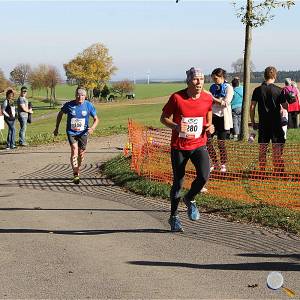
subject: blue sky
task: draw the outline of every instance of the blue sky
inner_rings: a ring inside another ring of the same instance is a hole
[[[47,1],[0,1],[1,20],[0,49],[0,67],[7,76],[17,63],[28,63],[34,66],[43,63],[57,66],[64,76],[63,64],[68,62],[84,49],[97,42],[105,44],[109,49],[118,70],[112,79],[137,78],[145,78],[148,71],[150,71],[150,78],[169,79],[184,78],[185,70],[192,66],[200,66],[207,75],[216,67],[222,67],[231,72],[231,63],[242,56],[244,47],[244,27],[235,15],[231,1],[192,1],[182,0],[176,5],[175,0],[157,1]],[[258,72],[268,65],[273,65],[282,70],[300,70],[299,58],[300,50],[300,2],[296,0],[296,6],[289,10],[283,9],[274,9],[275,18],[264,26],[253,31],[252,60]]]

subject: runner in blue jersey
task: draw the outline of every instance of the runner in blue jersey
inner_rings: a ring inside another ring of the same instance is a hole
[[[55,129],[53,133],[56,137],[58,134],[59,127],[63,114],[67,114],[67,124],[66,131],[70,145],[71,149],[71,158],[70,158],[74,176],[72,181],[76,184],[80,184],[80,167],[82,162],[84,158],[85,153],[87,144],[88,135],[93,133],[99,121],[96,113],[96,109],[91,102],[85,100],[87,94],[85,89],[79,88],[76,92],[76,99],[68,102],[64,104],[57,116],[56,125]],[[93,125],[89,128],[89,119],[90,115],[93,119]]]

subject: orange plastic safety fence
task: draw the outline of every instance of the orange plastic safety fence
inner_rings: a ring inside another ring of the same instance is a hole
[[[206,186],[210,194],[227,198],[232,200],[252,202],[266,202],[273,205],[291,208],[289,209],[300,210],[300,144],[263,144],[238,142],[229,140],[223,141],[210,140],[207,145],[211,163],[214,168],[211,172],[209,180]],[[133,121],[129,120],[128,125],[130,150],[132,155],[131,168],[139,174],[152,180],[172,184],[172,171],[170,157],[170,144],[171,130],[167,129],[160,129],[148,127]],[[196,175],[194,167],[189,161],[187,166],[184,187],[189,188]]]

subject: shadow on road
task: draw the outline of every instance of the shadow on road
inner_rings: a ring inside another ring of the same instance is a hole
[[[293,259],[300,260],[300,254],[280,254],[262,253],[241,253],[243,254],[239,254],[236,256],[249,257],[258,257],[275,258],[289,258]]]
[[[129,261],[128,263],[130,264],[143,266],[166,267],[186,268],[197,269],[223,270],[239,270],[262,271],[275,271],[273,270],[282,271],[300,271],[300,264],[291,262],[264,262],[248,263],[226,264],[202,264],[182,263],[172,262],[150,261]]]
[[[34,229],[12,228],[10,229],[0,229],[0,233],[45,233],[52,234],[73,235],[101,235],[105,234],[122,233],[170,233],[170,231],[169,230],[157,229],[124,229],[111,229],[103,230],[105,229],[97,230],[84,230],[86,229],[80,230],[53,230]]]
[[[45,211],[80,211],[99,212],[169,212],[169,210],[161,209],[108,209],[88,208],[43,208],[39,207],[29,208],[16,208],[18,207],[2,208],[0,206],[0,211],[34,211],[38,210]]]

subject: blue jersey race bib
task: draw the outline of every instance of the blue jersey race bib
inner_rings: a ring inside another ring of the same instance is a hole
[[[89,118],[90,116],[94,117],[96,116],[96,112],[95,108],[91,102],[85,100],[83,103],[78,105],[75,100],[63,104],[65,105],[62,107],[62,111],[67,114],[67,133],[72,135],[76,135],[87,134],[88,129],[89,125]]]

